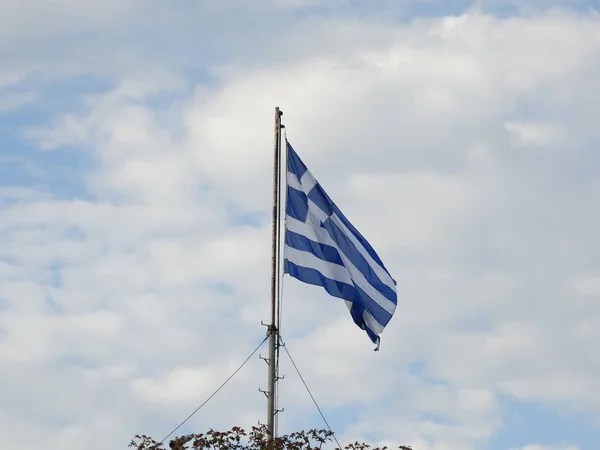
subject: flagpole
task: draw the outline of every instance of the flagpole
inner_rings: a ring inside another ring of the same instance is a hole
[[[278,362],[276,350],[279,343],[279,331],[277,328],[276,308],[277,304],[277,290],[278,264],[280,217],[279,211],[280,167],[281,141],[281,117],[284,113],[276,106],[275,112],[274,147],[273,207],[272,226],[272,262],[271,285],[271,322],[268,328],[269,342],[268,370],[267,411],[267,428],[268,450],[273,450],[273,443],[272,439],[276,437],[275,421],[276,409],[276,393],[277,371]]]

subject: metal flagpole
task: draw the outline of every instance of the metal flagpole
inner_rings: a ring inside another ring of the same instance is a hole
[[[280,167],[281,141],[281,117],[284,113],[276,106],[275,112],[274,149],[273,209],[272,228],[272,265],[271,288],[271,321],[268,328],[269,340],[268,372],[267,409],[267,428],[268,450],[273,450],[273,440],[276,436],[275,424],[276,406],[277,356],[277,347],[279,343],[279,331],[277,328],[277,319],[276,315],[278,278],[278,264],[280,217],[279,211]]]

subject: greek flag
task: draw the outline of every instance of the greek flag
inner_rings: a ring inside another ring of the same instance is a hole
[[[331,295],[345,300],[347,306],[356,325],[365,330],[371,340],[379,347],[379,336],[393,315],[397,303],[396,284],[371,246],[346,218],[307,169],[290,144],[286,140],[287,152],[287,194],[285,226],[284,272],[305,283],[321,286]]]

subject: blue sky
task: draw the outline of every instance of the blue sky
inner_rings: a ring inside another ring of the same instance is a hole
[[[290,142],[333,199],[374,246],[398,283],[399,305],[377,352],[348,316],[345,306],[314,287],[285,279],[284,332],[290,350],[341,441],[368,440],[374,444],[412,445],[415,450],[594,450],[599,439],[600,387],[600,247],[597,243],[600,209],[598,106],[600,102],[600,18],[597,1],[259,0],[184,1],[169,5],[155,1],[7,1],[0,8],[0,388],[0,448],[91,449],[125,446],[137,432],[162,437],[218,386],[262,339],[268,314],[272,127],[273,106],[281,106]],[[264,419],[265,364],[256,357],[228,386],[186,425],[185,431],[256,424]],[[281,432],[324,426],[290,364],[282,359]]]

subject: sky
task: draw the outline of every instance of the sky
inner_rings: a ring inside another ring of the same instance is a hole
[[[0,8],[0,448],[59,450],[125,448],[135,433],[162,438],[211,394],[263,340],[269,315],[273,110],[280,106],[290,143],[341,210],[371,243],[398,284],[398,306],[376,353],[368,337],[353,324],[343,301],[328,296],[323,289],[284,278],[282,338],[341,443],[363,440],[375,445],[411,445],[416,450],[595,450],[600,439],[600,157],[600,3],[596,0],[380,0],[86,0],[2,0]],[[179,432],[255,425],[266,420],[266,365],[257,356]],[[279,425],[282,433],[325,426],[291,365],[282,352]]]

